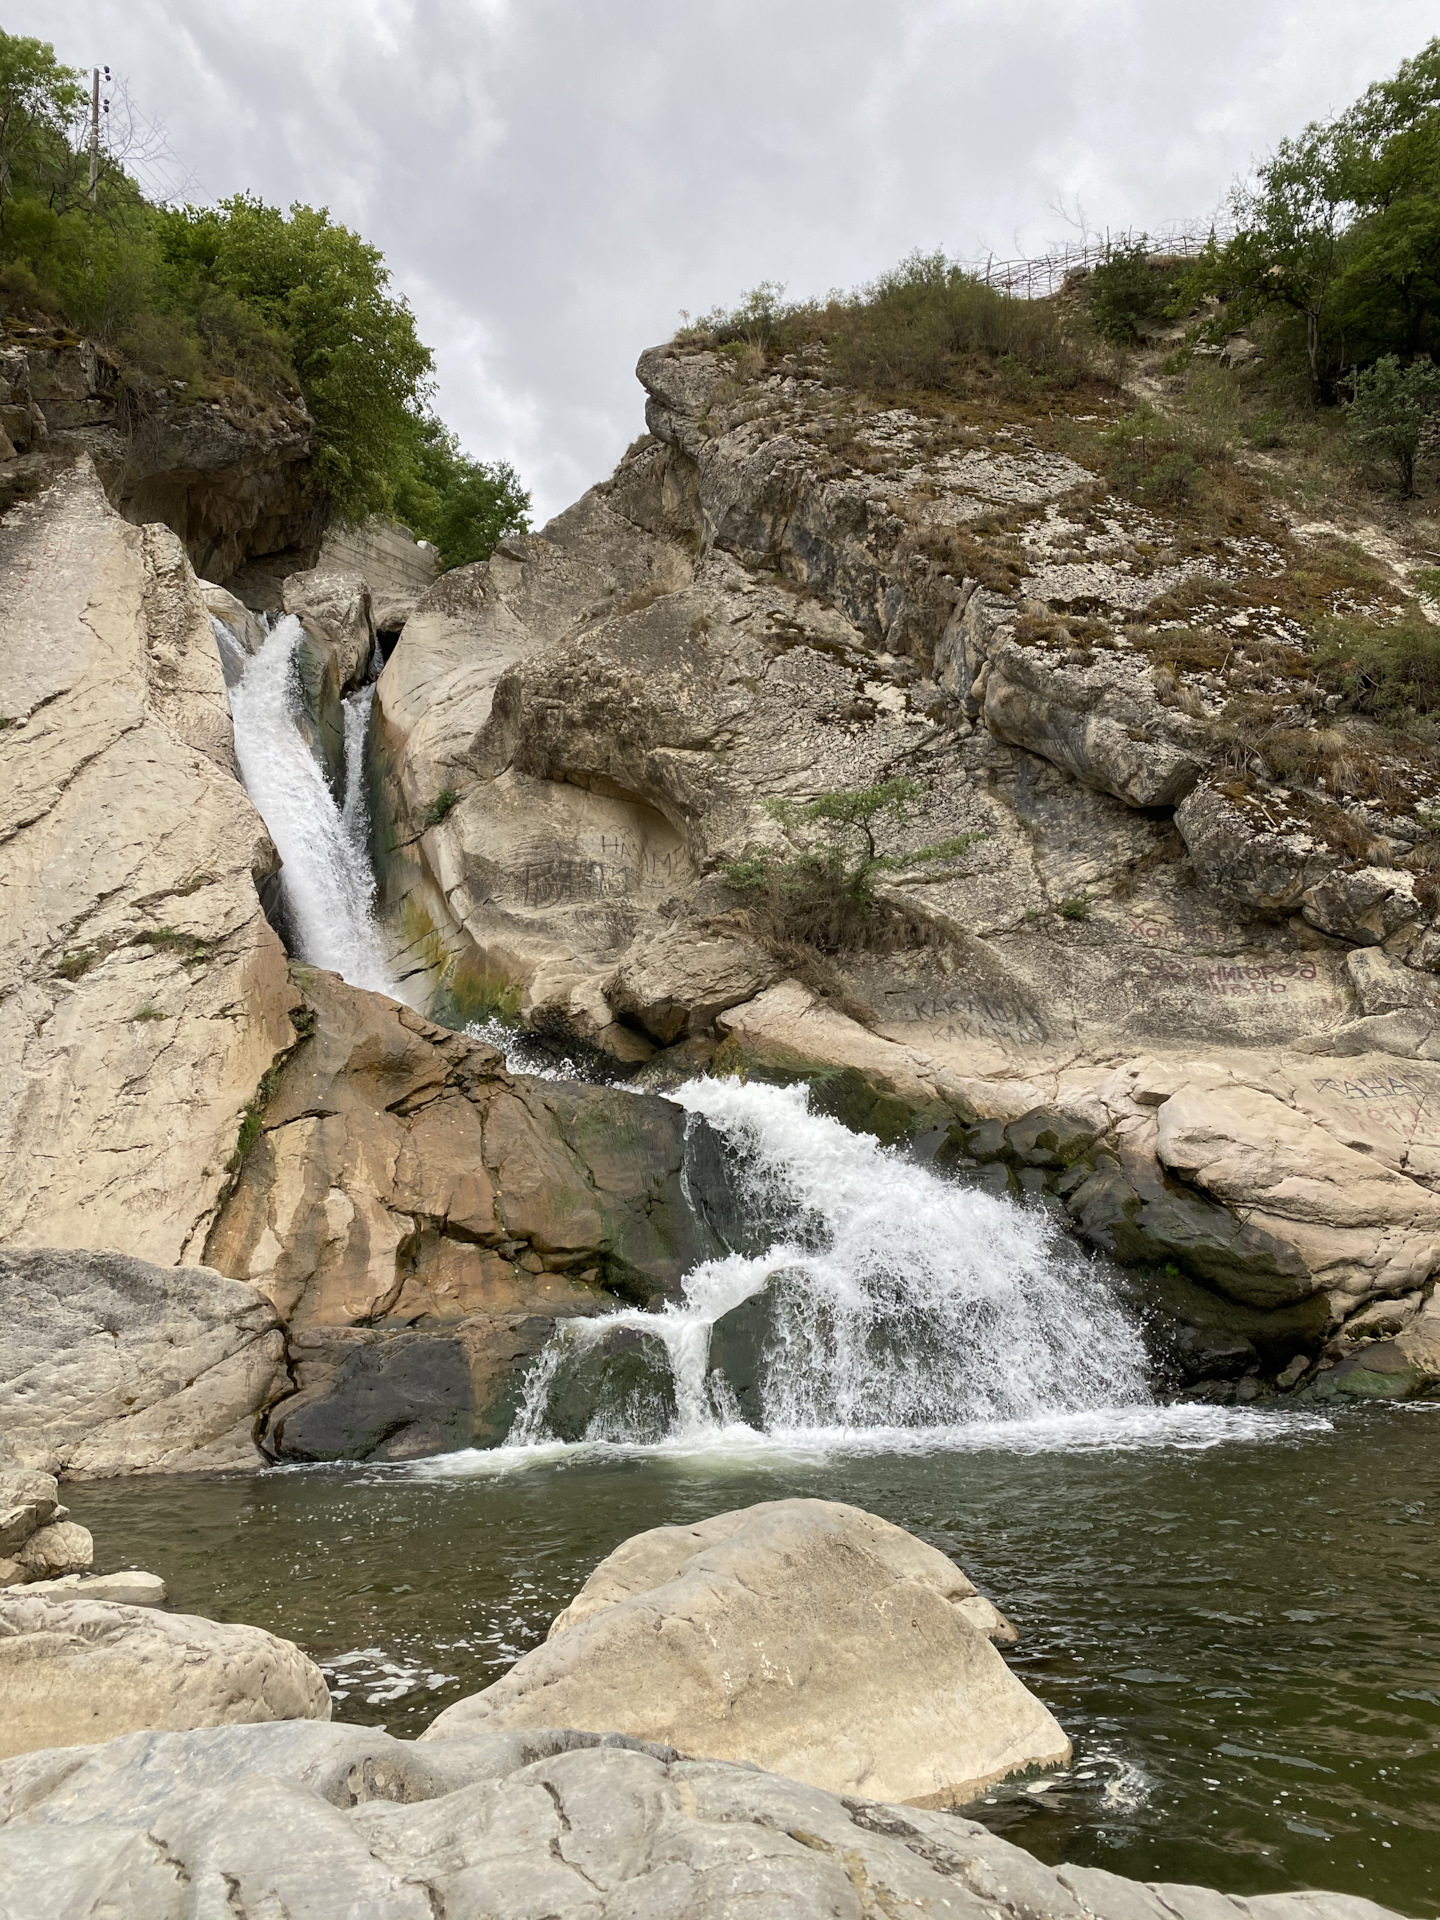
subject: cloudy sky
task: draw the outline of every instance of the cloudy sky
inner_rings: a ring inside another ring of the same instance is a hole
[[[141,111],[159,119],[194,199],[251,189],[272,202],[322,204],[382,247],[438,358],[440,411],[476,456],[511,458],[533,490],[541,521],[605,473],[644,421],[632,369],[639,349],[672,333],[682,309],[700,312],[768,279],[802,295],[862,282],[917,247],[968,257],[1036,252],[1073,236],[1077,214],[1095,228],[1144,227],[1211,214],[1234,176],[1286,132],[1343,104],[1426,42],[1438,19],[1424,0],[830,0],[0,0],[0,25],[49,38],[71,65],[109,64]]]

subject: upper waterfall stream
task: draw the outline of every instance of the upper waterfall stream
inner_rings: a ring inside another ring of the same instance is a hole
[[[345,703],[345,796],[338,805],[299,724],[301,695],[295,655],[303,632],[298,618],[287,614],[276,623],[258,652],[246,659],[230,692],[237,756],[246,788],[269,831],[283,862],[281,882],[298,958],[341,975],[348,983],[399,998],[399,989],[384,955],[373,914],[376,885],[368,844],[368,814],[364,792],[364,745],[373,687],[350,694]]]

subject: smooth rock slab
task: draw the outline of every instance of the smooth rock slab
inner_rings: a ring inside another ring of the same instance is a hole
[[[0,1754],[7,1757],[49,1747],[94,1745],[142,1729],[174,1730],[289,1719],[329,1720],[331,1700],[319,1669],[292,1644],[257,1628],[92,1599],[38,1595],[20,1589],[0,1594]]]
[[[838,1797],[773,1775],[587,1733],[547,1730],[413,1745],[365,1728],[295,1724],[136,1735],[97,1749],[42,1752],[0,1764],[0,1920],[70,1920],[82,1912],[116,1920],[188,1920],[211,1913],[238,1920],[528,1920],[945,1920],[1394,1920],[1364,1899],[1307,1892],[1242,1899],[1197,1888],[1143,1885],[1091,1868],[1051,1868],[971,1822],[949,1815]]]
[[[487,1689],[446,1709],[421,1738],[429,1742],[488,1730],[568,1723],[663,1742],[690,1754],[750,1762],[831,1790],[930,1805],[961,1803],[1013,1771],[1067,1761],[1071,1744],[1057,1722],[1002,1661],[988,1636],[1009,1634],[1008,1624],[948,1557],[887,1522],[842,1503],[790,1499],[719,1515],[697,1526],[653,1529],[624,1543],[596,1569],[576,1599],[553,1623],[549,1639]]]

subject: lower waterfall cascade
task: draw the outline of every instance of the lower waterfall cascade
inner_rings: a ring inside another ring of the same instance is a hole
[[[259,650],[238,667],[225,642],[217,639],[227,671],[237,756],[244,784],[282,856],[281,887],[292,926],[297,959],[338,973],[350,984],[401,999],[402,995],[383,951],[374,916],[376,885],[368,843],[369,824],[364,782],[364,745],[374,689],[369,685],[348,696],[344,704],[345,794],[339,805],[299,725],[300,693],[296,653],[303,631],[297,617],[288,614],[276,622]]]
[[[562,1438],[642,1444],[760,1430],[773,1436],[898,1438],[973,1425],[1032,1420],[1149,1404],[1145,1350],[1139,1327],[1108,1294],[1101,1275],[1042,1213],[962,1187],[809,1109],[807,1088],[700,1079],[670,1096],[720,1135],[736,1169],[743,1211],[770,1242],[758,1255],[737,1250],[697,1266],[683,1281],[683,1298],[656,1312],[638,1309],[561,1323],[530,1371],[509,1444],[534,1447]],[[576,1415],[576,1370],[585,1376]]]

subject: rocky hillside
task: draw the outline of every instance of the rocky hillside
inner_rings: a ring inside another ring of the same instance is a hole
[[[441,1016],[495,1004],[635,1064],[650,1085],[715,1056],[741,1069],[807,1073],[872,1130],[915,1138],[985,1185],[1047,1194],[1092,1244],[1148,1271],[1146,1290],[1182,1319],[1176,1365],[1244,1397],[1266,1376],[1311,1394],[1415,1392],[1440,1374],[1440,1220],[1434,835],[1437,767],[1423,742],[1346,713],[1308,638],[1319,613],[1390,619],[1406,596],[1403,553],[1379,559],[1333,525],[1298,523],[1260,473],[1237,467],[1163,508],[1111,483],[1121,456],[1165,430],[1113,386],[879,407],[835,382],[821,347],[780,358],[677,343],[641,357],[649,429],[607,481],[543,530],[441,580],[407,626],[380,682],[374,748],[386,791],[385,886],[395,943]],[[805,841],[766,805],[901,777],[921,783],[925,798],[884,847],[892,865],[871,930],[818,955],[758,919],[733,863]],[[917,856],[947,841],[966,850],[943,861]]]

